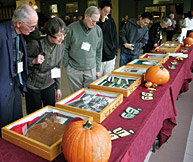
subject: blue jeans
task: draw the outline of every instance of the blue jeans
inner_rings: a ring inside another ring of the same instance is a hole
[[[128,63],[136,59],[138,59],[138,56],[136,55],[132,55],[121,52],[120,57],[120,66],[126,65]]]

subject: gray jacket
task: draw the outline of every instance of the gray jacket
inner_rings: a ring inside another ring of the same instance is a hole
[[[146,26],[142,28],[137,24],[137,21],[140,19],[134,18],[133,19],[129,19],[127,23],[124,25],[120,35],[121,36],[122,44],[121,48],[121,52],[123,52],[127,54],[134,55],[140,55],[140,52],[141,48],[145,46],[145,44],[147,44],[149,36],[148,35],[148,27]],[[125,43],[134,44],[134,49],[133,51],[124,47],[123,44]]]

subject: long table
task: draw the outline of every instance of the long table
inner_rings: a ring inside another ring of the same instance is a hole
[[[141,99],[141,92],[149,92],[144,86],[144,84],[142,84],[128,97],[124,99],[123,103],[116,108],[113,113],[102,122],[102,125],[111,131],[116,128],[121,127],[127,130],[132,129],[135,133],[131,135],[121,138],[112,141],[112,150],[109,162],[143,162],[155,139],[158,137],[161,145],[168,140],[168,138],[172,135],[172,131],[176,124],[176,118],[177,114],[175,102],[179,94],[188,90],[188,83],[192,80],[192,76],[191,69],[192,71],[193,53],[193,47],[191,47],[188,52],[189,56],[188,58],[178,62],[178,65],[176,65],[176,69],[169,69],[170,73],[170,78],[169,82],[157,88],[153,95],[154,99],[151,101],[145,101]],[[0,161],[3,162],[21,162],[35,162],[33,161],[42,162],[47,162],[47,160],[41,158],[8,142],[0,138]],[[124,119],[120,116],[122,112],[124,112],[127,107],[139,108],[143,110],[132,119]],[[65,161],[63,156],[61,153],[53,162],[60,162]],[[164,65],[165,67],[171,66],[171,60],[174,58],[170,58]]]

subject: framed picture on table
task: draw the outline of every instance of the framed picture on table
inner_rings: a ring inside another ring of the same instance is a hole
[[[98,0],[87,0],[87,5],[88,7],[93,6],[97,6],[98,8]]]

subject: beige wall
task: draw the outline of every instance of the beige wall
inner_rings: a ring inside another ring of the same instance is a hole
[[[119,0],[111,0],[112,6],[112,10],[111,14],[113,19],[114,19],[115,22],[117,27],[117,31],[119,31]]]

